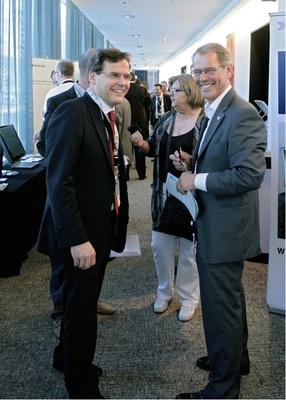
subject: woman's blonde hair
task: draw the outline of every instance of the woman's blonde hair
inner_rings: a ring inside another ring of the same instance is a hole
[[[180,89],[184,90],[188,97],[188,101],[189,105],[193,108],[203,107],[204,103],[204,98],[196,82],[192,76],[191,74],[181,74],[179,75],[173,76],[169,78],[169,84],[171,88],[176,80],[177,81],[178,81],[180,88]]]

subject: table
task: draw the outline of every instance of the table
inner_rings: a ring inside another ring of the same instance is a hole
[[[7,177],[8,186],[4,191],[0,191],[0,221],[1,230],[0,259],[0,277],[7,277],[20,274],[20,270],[23,263],[27,257],[27,253],[36,243],[46,198],[46,190],[45,177],[46,173],[45,162],[43,159],[37,166],[32,169],[18,169],[19,174],[14,176]]]

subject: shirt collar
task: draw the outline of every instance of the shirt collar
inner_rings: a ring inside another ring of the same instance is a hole
[[[60,84],[61,85],[67,83],[71,83],[75,82],[71,79],[67,79],[63,80]]]
[[[79,81],[75,82],[74,86],[75,90],[79,97],[84,95],[85,91],[79,84],[78,82]]]
[[[222,94],[215,99],[212,103],[210,103],[207,101],[205,105],[205,113],[208,118],[211,119],[215,113],[220,103],[224,97],[232,87],[233,86],[229,85]]]
[[[110,111],[111,111],[115,109],[114,107],[112,108],[103,100],[93,92],[91,88],[89,87],[87,90],[87,92],[90,96],[100,108],[106,116]]]

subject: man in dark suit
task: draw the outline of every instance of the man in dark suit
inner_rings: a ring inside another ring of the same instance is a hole
[[[216,43],[210,43],[199,48],[193,55],[192,73],[206,100],[205,113],[209,120],[201,134],[193,155],[193,163],[194,173],[183,173],[177,183],[178,190],[183,193],[188,190],[195,190],[199,208],[197,223],[198,242],[197,247],[197,261],[200,283],[203,322],[208,355],[197,360],[197,365],[210,371],[209,382],[205,388],[198,392],[182,393],[176,398],[239,398],[241,376],[249,373],[250,366],[247,346],[248,336],[244,290],[242,282],[242,276],[245,259],[252,258],[260,253],[259,211],[258,190],[263,180],[266,167],[264,153],[266,146],[266,133],[265,126],[255,107],[240,97],[230,85],[230,79],[233,71],[229,53],[224,47]]]
[[[65,382],[70,398],[102,398],[98,386],[98,369],[92,363],[95,354],[97,331],[97,316],[96,309],[101,284],[109,258],[111,249],[121,252],[125,245],[128,217],[128,203],[124,161],[117,129],[111,127],[113,108],[121,102],[130,86],[130,59],[128,54],[115,49],[100,49],[91,58],[89,64],[89,79],[90,85],[85,94],[77,99],[64,102],[55,111],[50,119],[46,135],[47,187],[47,199],[37,244],[38,251],[62,260],[65,270],[65,277],[63,289],[63,313],[60,340],[54,351],[53,366],[64,370]]]
[[[59,94],[48,99],[46,112],[42,127],[37,138],[37,148],[40,154],[45,157],[46,153],[46,132],[49,121],[52,115],[59,105],[67,101],[83,96],[89,85],[88,63],[91,56],[95,53],[96,49],[90,48],[83,53],[78,62],[79,72],[79,80],[69,89]],[[60,260],[52,256],[50,257],[51,267],[50,292],[54,307],[51,316],[53,323],[53,329],[55,336],[59,339],[60,335],[62,312],[62,288],[64,281],[63,266]],[[112,306],[101,301],[99,301],[97,305],[97,313],[110,315],[115,313],[116,309]],[[129,135],[128,138],[130,140]]]
[[[144,139],[147,139],[149,135],[149,117],[151,100],[146,88],[135,83],[136,79],[135,74],[131,71],[131,81],[130,88],[128,92],[125,96],[129,102],[131,107],[131,124],[137,124],[141,130],[141,134],[143,135]],[[133,147],[135,154],[135,158],[136,170],[138,174],[139,179],[142,180],[146,178],[146,157],[137,147]]]
[[[171,97],[167,94],[163,94],[162,89],[162,85],[158,83],[154,85],[154,93],[152,97],[152,99],[150,111],[150,121],[151,127],[153,130],[157,122],[161,117],[166,112],[171,110]]]

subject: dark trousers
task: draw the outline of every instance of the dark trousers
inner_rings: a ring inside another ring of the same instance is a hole
[[[238,398],[240,390],[240,367],[243,354],[247,354],[247,344],[248,336],[245,301],[244,291],[241,279],[244,265],[244,261],[218,264],[205,264],[197,252],[197,261],[199,274],[203,322],[208,355],[211,367],[211,372],[209,375],[209,382],[203,392],[204,398]]]
[[[92,364],[95,353],[97,334],[97,304],[103,281],[107,264],[109,260],[111,244],[114,234],[116,219],[116,215],[114,211],[109,219],[110,243],[104,243],[103,248],[96,249],[96,265],[86,270],[75,267],[69,248],[59,251],[57,257],[65,269],[65,276],[62,291],[63,311],[60,338],[60,342],[54,351],[54,363],[58,364],[62,362],[64,368],[65,382],[70,398],[98,398],[98,380],[94,375],[92,368]]]
[[[135,161],[136,169],[139,179],[145,179],[146,175],[146,156],[141,151],[139,148],[134,146],[135,157]]]
[[[109,257],[111,251],[108,251],[99,258],[97,252],[97,262],[95,266],[87,270],[82,270],[74,266],[69,250],[67,250],[63,260],[66,271],[62,294],[63,304],[63,310],[60,341],[54,352],[54,358],[62,359],[64,368],[65,382],[68,391],[71,398],[96,398],[98,387],[98,382],[92,373],[91,367],[95,353],[97,334],[97,303],[101,286],[101,278],[104,274]]]
[[[51,256],[50,259],[51,268],[50,283],[50,292],[54,307],[51,316],[53,320],[61,319],[63,311],[63,305],[62,296],[63,286],[65,275],[65,264],[63,260],[59,257],[55,256]]]
[[[145,179],[146,177],[146,157],[144,154],[138,147],[134,146],[133,149],[134,147],[135,160],[136,170],[138,174],[139,179]],[[148,138],[149,134],[148,128],[144,128],[146,129],[142,129],[142,135],[145,141]]]

